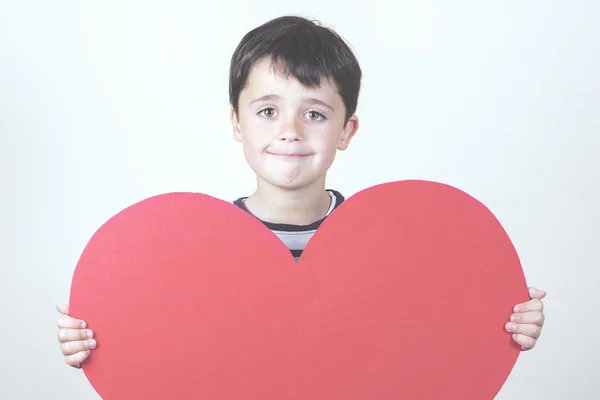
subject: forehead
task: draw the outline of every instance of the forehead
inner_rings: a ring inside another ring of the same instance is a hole
[[[329,79],[324,79],[318,87],[308,87],[303,85],[292,75],[287,76],[274,64],[269,61],[264,60],[255,64],[249,73],[247,81],[239,97],[252,97],[273,94],[283,97],[297,95],[308,95],[322,97],[332,102],[337,100],[341,101],[337,86]]]

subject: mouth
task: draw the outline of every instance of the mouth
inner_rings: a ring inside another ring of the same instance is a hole
[[[278,157],[287,158],[291,158],[298,159],[307,157],[311,155],[312,154],[304,153],[281,153],[267,152],[267,154]]]

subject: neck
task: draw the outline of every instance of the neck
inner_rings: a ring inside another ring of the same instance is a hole
[[[330,196],[325,189],[325,179],[320,180],[308,186],[297,189],[287,189],[276,187],[258,178],[256,191],[245,201],[245,205],[251,213],[261,220],[273,223],[280,223],[296,225],[308,225],[325,217],[331,204],[331,200]]]

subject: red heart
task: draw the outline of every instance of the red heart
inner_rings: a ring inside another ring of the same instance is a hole
[[[87,377],[103,399],[308,400],[395,399],[492,399],[505,382],[520,351],[503,327],[514,305],[528,299],[524,275],[514,247],[499,222],[484,205],[463,192],[446,185],[422,181],[404,181],[375,186],[353,196],[339,206],[312,237],[298,264],[278,238],[255,218],[231,204],[202,194],[180,193],[152,197],[117,214],[97,231],[84,251],[74,273],[71,295],[71,315],[86,320],[97,336],[98,346],[82,366]]]

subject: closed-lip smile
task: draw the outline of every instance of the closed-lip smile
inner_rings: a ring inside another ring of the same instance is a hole
[[[309,156],[311,154],[306,153],[302,153],[288,152],[290,153],[284,152],[267,152],[268,154],[280,157],[296,158],[300,158]]]

